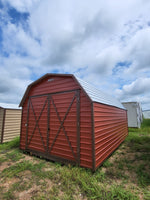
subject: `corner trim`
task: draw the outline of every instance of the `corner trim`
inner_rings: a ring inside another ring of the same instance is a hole
[[[6,113],[6,109],[4,109],[3,118],[2,130],[1,137],[1,143],[3,143],[4,134],[5,120]]]
[[[95,137],[94,126],[95,128],[94,123],[94,106],[92,102],[91,105],[91,111],[92,125],[92,170],[94,173],[96,169],[95,165],[96,167],[95,154]]]

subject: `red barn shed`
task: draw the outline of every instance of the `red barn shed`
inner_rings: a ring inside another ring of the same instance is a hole
[[[81,79],[69,74],[47,74],[29,85],[21,101],[20,106],[22,109],[21,136],[20,141],[20,149],[24,150],[51,160],[63,162],[70,162],[84,167],[91,168],[94,172],[102,163],[123,141],[128,134],[127,123],[127,113],[122,104],[110,96],[105,94]]]

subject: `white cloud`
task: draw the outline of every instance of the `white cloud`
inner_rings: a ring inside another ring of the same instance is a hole
[[[134,36],[129,42],[129,44],[126,50],[129,61],[132,61],[132,65],[126,72],[126,73],[130,73],[128,74],[135,72],[136,70],[142,72],[144,70],[149,70],[150,68],[150,54],[149,56],[150,48],[150,27],[143,29],[138,31]]]
[[[14,1],[10,0],[2,0],[2,2],[4,5],[8,4],[16,9],[17,11],[22,12],[27,12],[34,6],[36,6],[34,5],[40,1],[41,0],[12,0]]]
[[[0,107],[7,108],[21,109],[21,107],[19,107],[19,104],[5,103],[0,103]]]
[[[5,77],[1,77],[0,80],[1,83],[0,88],[0,103],[7,103],[14,104],[19,103],[22,97],[23,93],[24,92],[25,92],[26,85],[30,83],[29,81],[24,79],[24,80],[19,79],[15,78],[11,78],[13,77],[9,75],[8,77],[8,75]]]
[[[135,95],[143,93],[143,94],[147,92],[149,92],[150,80],[150,78],[140,78],[136,80],[129,85],[125,85],[123,86],[123,90],[126,94]]]
[[[116,89],[115,93],[119,100],[120,99],[122,101],[137,101],[142,103],[143,107],[144,108],[149,106],[150,104],[150,94],[149,90],[150,86],[150,78],[138,78],[130,84],[126,85],[124,85],[122,89]]]
[[[8,25],[3,28],[3,51],[7,52],[8,53],[14,54],[15,53],[19,55],[23,54],[27,54],[31,57],[32,56],[36,56],[36,57],[41,55],[41,48],[39,44],[35,39],[30,36],[28,32],[24,32],[26,31],[20,26],[17,26],[13,24],[9,23]]]

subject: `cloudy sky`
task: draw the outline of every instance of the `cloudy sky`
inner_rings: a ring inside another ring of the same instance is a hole
[[[150,109],[150,1],[148,0],[91,0],[57,0],[53,1],[49,0],[0,0],[0,106],[17,107],[21,100],[27,86],[33,81],[37,79],[46,73],[72,73],[86,81],[93,84],[100,89],[116,97],[121,101],[140,101],[143,109]]]

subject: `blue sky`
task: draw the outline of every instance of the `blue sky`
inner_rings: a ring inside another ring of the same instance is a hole
[[[143,109],[150,109],[150,16],[149,12],[150,8],[150,1],[142,0],[129,0],[125,1],[115,0],[85,0],[80,1],[66,0],[57,0],[53,1],[45,0],[0,0],[0,105],[6,107],[18,107],[18,106],[26,88],[30,83],[46,73],[72,73],[88,82],[92,83],[98,88],[117,98],[122,102],[129,101],[140,101]]]

